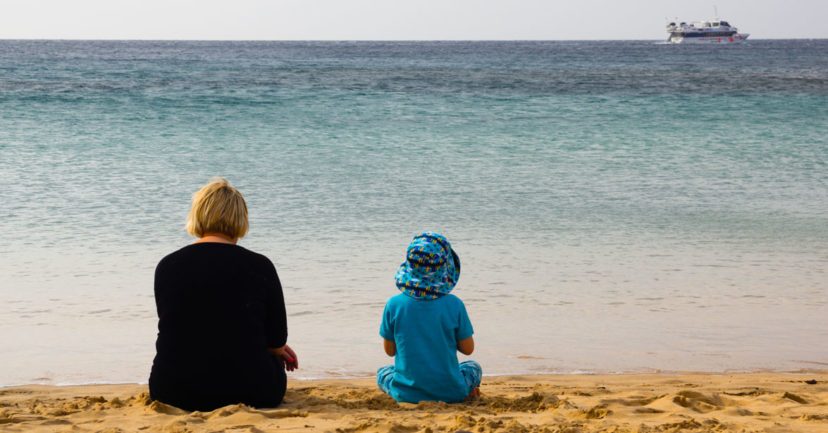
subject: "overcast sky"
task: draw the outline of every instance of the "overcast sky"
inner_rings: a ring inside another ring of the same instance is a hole
[[[543,40],[600,39],[665,39],[665,17],[676,17],[689,21],[712,18],[715,4],[721,17],[756,38],[828,38],[828,0],[443,0],[0,0],[0,39],[198,39],[221,40],[462,40],[538,39]]]

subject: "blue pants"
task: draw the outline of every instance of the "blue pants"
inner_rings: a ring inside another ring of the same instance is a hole
[[[470,360],[459,363],[460,371],[465,380],[467,387],[467,394],[472,392],[476,388],[480,386],[482,379],[482,367],[476,361]],[[394,365],[388,365],[380,368],[377,372],[377,384],[380,389],[389,395],[395,371]]]

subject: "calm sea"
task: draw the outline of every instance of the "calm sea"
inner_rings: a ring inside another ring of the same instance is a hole
[[[376,43],[0,41],[0,384],[145,381],[154,352],[155,326],[153,271],[158,259],[190,242],[183,229],[191,194],[213,175],[226,176],[246,194],[251,211],[251,232],[240,244],[271,257],[281,275],[289,314],[290,342],[300,355],[303,378],[369,375],[389,360],[382,352],[378,327],[384,301],[396,293],[392,278],[413,233],[427,229],[445,232],[463,260],[463,273],[455,293],[465,300],[476,330],[477,358],[489,374],[698,370],[702,371],[828,369],[828,41],[755,41],[739,46],[673,46],[647,42],[448,42]]]

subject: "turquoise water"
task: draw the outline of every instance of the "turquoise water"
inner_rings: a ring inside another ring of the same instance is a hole
[[[0,312],[1,384],[145,381],[154,351],[153,269],[160,257],[190,241],[182,229],[191,194],[213,175],[226,176],[246,194],[251,211],[251,233],[241,244],[271,257],[285,285],[292,343],[304,361],[299,377],[366,376],[385,362],[377,332],[382,305],[394,292],[393,275],[411,235],[426,228],[445,232],[465,264],[456,294],[466,302],[477,331],[478,359],[491,374],[589,371],[728,370],[823,368],[828,364],[828,136],[828,41],[759,41],[728,47],[671,46],[644,42],[543,42],[327,43],[0,41]]]

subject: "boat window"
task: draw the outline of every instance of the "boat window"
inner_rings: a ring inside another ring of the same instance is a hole
[[[728,27],[730,26],[728,22],[722,21],[721,24],[723,26],[728,26]]]
[[[713,27],[717,27],[721,24],[717,22],[716,22],[712,24]]]

